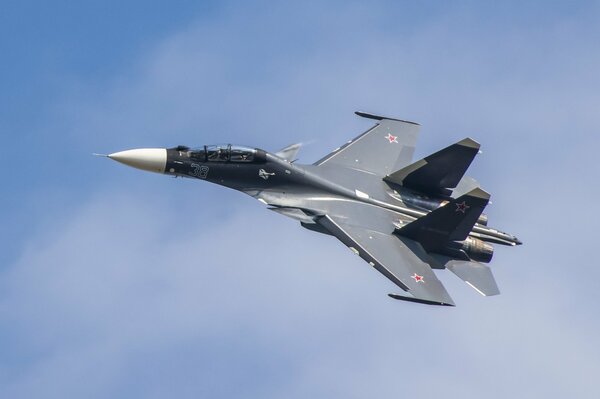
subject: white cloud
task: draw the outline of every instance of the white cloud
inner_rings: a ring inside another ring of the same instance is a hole
[[[204,223],[217,204],[192,212],[194,201],[182,201],[180,211],[189,218],[180,218],[165,201],[142,202],[150,193],[100,194],[91,202],[74,211],[72,218],[52,235],[41,234],[16,264],[2,276],[2,314],[11,347],[10,363],[27,352],[29,359],[19,371],[5,367],[3,390],[12,397],[117,396],[132,394],[195,396],[201,392],[216,397],[238,392],[261,397],[325,395],[340,397],[363,397],[368,394],[389,395],[401,392],[418,398],[438,394],[500,397],[517,394],[550,396],[576,392],[578,397],[593,396],[589,388],[599,349],[594,342],[596,323],[569,317],[569,309],[545,288],[552,277],[542,277],[496,298],[482,298],[454,279],[443,276],[460,306],[454,309],[437,308],[394,302],[384,295],[394,287],[331,238],[311,233],[255,204],[237,207],[220,223]],[[516,265],[502,265],[513,273]],[[230,385],[248,383],[246,389]],[[506,287],[516,283],[500,280]],[[187,377],[181,382],[177,373]]]

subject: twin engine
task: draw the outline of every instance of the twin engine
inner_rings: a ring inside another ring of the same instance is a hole
[[[471,260],[477,261],[485,263],[489,263],[493,256],[493,251],[494,249],[492,245],[481,240],[473,237],[469,237],[464,241],[462,243],[462,250],[468,255]]]
[[[439,252],[446,255],[459,259],[476,261],[484,263],[489,263],[493,256],[493,246],[479,239],[468,236],[466,240],[458,242],[452,242],[443,250]]]

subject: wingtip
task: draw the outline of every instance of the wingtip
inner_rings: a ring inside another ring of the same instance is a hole
[[[389,297],[397,300],[401,300],[411,302],[430,305],[445,306],[455,307],[456,305],[452,302],[439,302],[435,301],[416,298],[397,294],[389,293],[388,295]]]
[[[385,119],[386,120],[390,120],[400,122],[407,123],[415,125],[420,126],[420,124],[416,122],[404,120],[402,120],[394,118],[382,116],[370,113],[361,111],[355,111],[354,113],[358,116],[363,117],[369,119],[378,120],[380,121]]]

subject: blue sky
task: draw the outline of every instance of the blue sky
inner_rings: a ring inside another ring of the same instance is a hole
[[[0,242],[0,390],[12,398],[105,397],[351,397],[400,395],[414,397],[598,397],[599,322],[597,309],[600,274],[594,260],[598,217],[592,206],[600,194],[597,158],[600,93],[600,5],[596,2],[502,2],[301,2],[108,2],[8,2],[1,7],[0,135],[3,153]],[[483,152],[469,170],[493,196],[488,211],[492,225],[515,234],[526,243],[521,248],[498,248],[492,266],[503,295],[484,299],[449,273],[439,275],[459,306],[445,309],[395,302],[385,296],[396,289],[333,239],[313,234],[239,193],[202,183],[143,173],[89,155],[138,147],[233,142],[274,150],[297,141],[312,143],[302,149],[300,161],[309,163],[371,126],[351,113],[359,109],[417,121],[423,124],[416,156],[424,156],[468,135],[481,143]]]

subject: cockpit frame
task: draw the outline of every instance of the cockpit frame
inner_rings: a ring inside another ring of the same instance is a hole
[[[253,148],[242,146],[227,144],[223,145],[206,145],[200,148],[193,149],[189,150],[188,155],[191,159],[203,162],[219,162],[224,163],[228,162],[237,163],[248,163],[257,162],[259,157],[257,157],[259,150]]]

